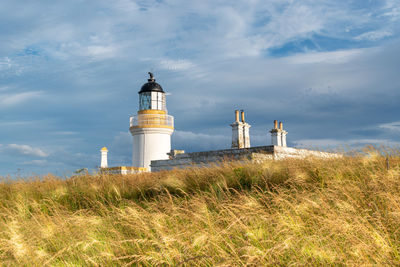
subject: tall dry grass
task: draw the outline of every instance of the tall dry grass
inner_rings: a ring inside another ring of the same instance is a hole
[[[390,169],[387,170],[385,158],[379,151],[370,150],[367,154],[327,160],[318,159],[269,161],[262,164],[242,164],[228,163],[212,168],[198,168],[129,176],[105,175],[84,175],[64,180],[50,175],[41,180],[19,181],[5,181],[0,184],[0,259],[3,266],[128,266],[132,265],[155,266],[220,266],[305,265],[400,265],[400,157],[398,152],[391,152]]]

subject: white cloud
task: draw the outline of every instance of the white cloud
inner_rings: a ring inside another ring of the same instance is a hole
[[[396,122],[387,123],[379,125],[379,128],[386,129],[397,132],[400,132],[400,121],[396,121]]]
[[[374,145],[395,146],[399,146],[400,142],[386,139],[353,139],[347,140],[325,139],[304,139],[298,140],[293,141],[296,147],[315,149],[329,149],[338,148],[355,147],[353,148],[369,145]]]
[[[53,132],[53,134],[58,135],[68,135],[66,136],[75,135],[77,134],[77,132],[71,131],[55,131],[57,132]]]
[[[140,6],[139,8],[138,4],[133,1],[129,0],[115,0],[117,1],[113,1],[113,8],[121,12],[127,12],[127,13],[139,10]]]
[[[398,0],[386,0],[383,16],[385,16],[390,17],[391,21],[396,21],[400,19],[400,4]]]
[[[25,161],[21,163],[24,165],[28,165],[43,166],[48,164],[47,160],[43,159],[41,160],[37,160]]]
[[[14,106],[35,98],[41,97],[44,93],[41,91],[33,91],[31,92],[27,92],[12,94],[0,94],[0,105],[2,108]]]
[[[9,144],[5,146],[5,148],[7,151],[8,152],[14,153],[22,155],[40,157],[47,157],[49,154],[45,152],[41,149],[39,148],[35,148],[31,146],[27,145],[11,144]]]
[[[348,50],[345,50],[329,52],[313,52],[300,54],[292,56],[286,58],[288,63],[295,64],[308,64],[321,63],[338,64],[345,63],[353,59],[357,56],[361,55],[364,51],[364,49],[352,49]]]
[[[111,58],[115,56],[117,51],[117,47],[109,45],[108,46],[98,45],[87,46],[88,55],[96,59],[104,59]]]
[[[12,67],[11,59],[8,57],[4,57],[4,58],[0,60],[0,70],[8,69]]]
[[[393,35],[394,34],[390,31],[380,30],[382,31],[377,30],[379,31],[370,31],[357,36],[353,39],[359,40],[363,40],[376,41],[382,39],[386,37],[389,37]]]
[[[11,127],[20,126],[24,126],[24,127],[29,125],[33,123],[32,121],[3,121],[5,122],[0,122],[0,126],[3,127]]]
[[[270,8],[268,9],[271,13],[271,21],[264,26],[264,32],[266,32],[269,46],[277,46],[294,39],[301,37],[309,36],[311,34],[320,32],[331,17],[332,13],[336,13],[335,9],[331,9],[328,13],[324,9],[324,5],[309,5],[303,2],[290,2]],[[287,6],[282,8],[285,5]]]
[[[183,60],[185,59],[177,60],[165,59],[160,61],[159,66],[162,69],[171,70],[175,71],[174,70],[182,71],[180,70],[187,70],[195,67],[195,64],[188,60]]]
[[[20,75],[23,71],[24,70],[24,66],[23,66],[14,59],[15,55],[9,55],[11,56],[1,58],[0,61],[0,77],[16,76]],[[1,88],[4,89],[8,89],[6,86],[5,88]],[[1,50],[1,46],[0,44],[0,48]]]
[[[224,58],[247,56],[260,56],[265,49],[283,45],[288,42],[305,38],[311,38],[315,34],[321,34],[325,36],[338,36],[349,28],[363,29],[363,25],[371,25],[373,18],[369,15],[370,9],[355,10],[347,3],[338,2],[334,4],[326,1],[243,1],[216,1],[206,0],[194,3],[180,0],[163,2],[158,1],[138,2],[127,0],[118,0],[113,2],[99,1],[94,5],[81,4],[74,6],[67,2],[52,6],[45,19],[38,18],[37,12],[48,9],[48,5],[32,4],[27,6],[21,22],[30,21],[29,27],[12,38],[14,42],[12,46],[22,49],[32,44],[42,43],[41,48],[50,55],[62,58],[70,56],[90,56],[96,59],[111,58],[118,54],[142,56],[151,54],[157,57],[162,57],[176,50],[187,50],[194,51],[202,56]],[[388,0],[382,10],[373,11],[392,15],[398,8],[398,0]],[[362,38],[377,38],[383,34],[372,30]],[[384,35],[391,32],[391,26],[387,25]],[[186,68],[187,65],[180,63],[175,68]],[[71,10],[66,15],[64,10]],[[73,12],[76,7],[79,12]],[[10,9],[14,8],[10,3]]]

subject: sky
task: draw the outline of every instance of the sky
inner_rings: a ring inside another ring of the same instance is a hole
[[[146,1],[124,0],[71,0],[67,1],[41,0],[1,0],[0,8],[0,176],[11,177],[51,174],[66,176],[81,168],[95,169],[100,163],[100,149],[106,145],[109,151],[109,166],[131,165],[132,138],[129,132],[129,117],[138,111],[138,92],[148,77],[147,72],[151,71],[167,93],[167,112],[175,117],[175,131],[172,137],[172,147],[190,152],[229,148],[231,141],[231,127],[235,109],[245,109],[247,122],[252,125],[250,132],[252,146],[270,145],[270,130],[273,126],[273,120],[283,121],[289,146],[326,150],[344,147],[360,147],[371,144],[398,147],[400,143],[400,0],[314,0],[229,0],[152,0]]]

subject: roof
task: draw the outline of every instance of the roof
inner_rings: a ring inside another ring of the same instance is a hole
[[[165,93],[162,88],[160,84],[156,83],[154,78],[153,73],[149,72],[150,78],[149,78],[147,83],[146,83],[142,86],[140,92],[139,90],[139,94],[145,92],[160,92]]]
[[[160,92],[165,93],[162,88],[160,84],[156,83],[155,80],[154,80],[146,83],[142,86],[140,92],[139,90],[139,94],[145,92]]]

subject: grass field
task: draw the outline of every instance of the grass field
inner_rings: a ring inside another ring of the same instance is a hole
[[[81,175],[66,180],[49,175],[41,179],[33,178],[29,181],[4,181],[0,183],[0,261],[3,266],[175,266],[250,266],[277,265],[400,265],[400,152],[392,151],[388,170],[385,158],[381,152],[370,149],[364,153],[331,160],[316,159],[271,161],[260,164],[244,164],[226,163],[221,166],[126,176],[108,175]]]

